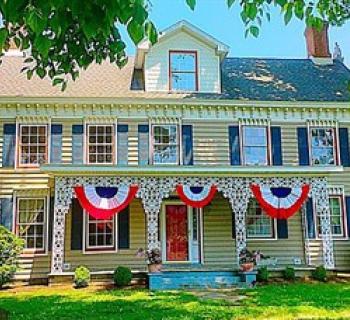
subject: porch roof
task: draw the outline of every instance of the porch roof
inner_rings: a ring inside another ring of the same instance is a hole
[[[261,175],[268,176],[326,176],[331,174],[343,172],[344,168],[341,166],[324,166],[320,167],[302,166],[213,166],[126,166],[106,165],[100,166],[96,166],[76,164],[45,164],[40,167],[40,171],[47,173],[52,176],[99,175],[140,176],[225,176],[245,177]]]

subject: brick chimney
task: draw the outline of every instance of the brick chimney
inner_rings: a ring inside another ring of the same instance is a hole
[[[329,24],[325,23],[322,30],[320,31],[313,27],[307,27],[305,31],[308,58],[320,59],[322,60],[327,59],[327,60],[331,59],[331,54],[329,48],[328,25]]]

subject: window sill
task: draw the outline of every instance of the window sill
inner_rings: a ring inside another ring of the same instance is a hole
[[[247,237],[247,242],[252,241],[270,241],[285,240],[289,240],[287,239],[279,239],[275,237],[271,237],[267,238],[259,237],[251,238],[253,237]]]
[[[118,253],[118,250],[113,248],[109,249],[105,248],[107,249],[100,248],[102,249],[85,249],[83,252],[83,254],[89,255],[100,254],[113,254]]]

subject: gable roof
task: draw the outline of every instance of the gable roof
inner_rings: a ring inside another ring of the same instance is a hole
[[[107,62],[97,65],[92,65],[86,71],[82,71],[80,77],[74,82],[70,81],[65,92],[61,92],[59,87],[53,87],[49,79],[42,80],[35,76],[31,80],[27,80],[26,75],[20,73],[23,63],[23,57],[5,56],[0,67],[0,101],[18,97],[29,98],[78,98],[77,103],[83,98],[88,98],[159,99],[177,99],[181,101],[186,99],[197,100],[240,100],[263,101],[291,101],[350,102],[350,93],[348,89],[348,84],[350,80],[350,70],[337,60],[331,65],[317,65],[308,59],[269,59],[247,58],[225,58],[222,65],[222,94],[147,92],[143,91],[142,77],[134,67],[134,59],[130,58],[126,66],[121,69]]]

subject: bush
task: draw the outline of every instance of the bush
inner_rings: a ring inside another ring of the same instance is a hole
[[[6,228],[0,225],[0,289],[7,283],[11,280],[18,268],[18,259],[23,249],[24,241],[16,236]]]
[[[294,281],[296,278],[295,269],[292,267],[286,267],[283,272],[283,277],[285,280]]]
[[[327,273],[326,269],[322,266],[318,266],[315,270],[312,271],[312,278],[319,281],[325,282],[327,279]]]
[[[88,287],[90,280],[90,272],[88,268],[84,266],[80,266],[75,269],[74,279],[74,283],[77,289],[78,288]]]
[[[121,266],[118,266],[115,271],[114,274],[114,283],[118,286],[124,286],[128,285],[131,281],[132,277],[132,274],[130,268],[125,267]]]
[[[266,266],[259,268],[258,271],[257,276],[257,280],[260,282],[267,282],[269,279],[269,272]]]

